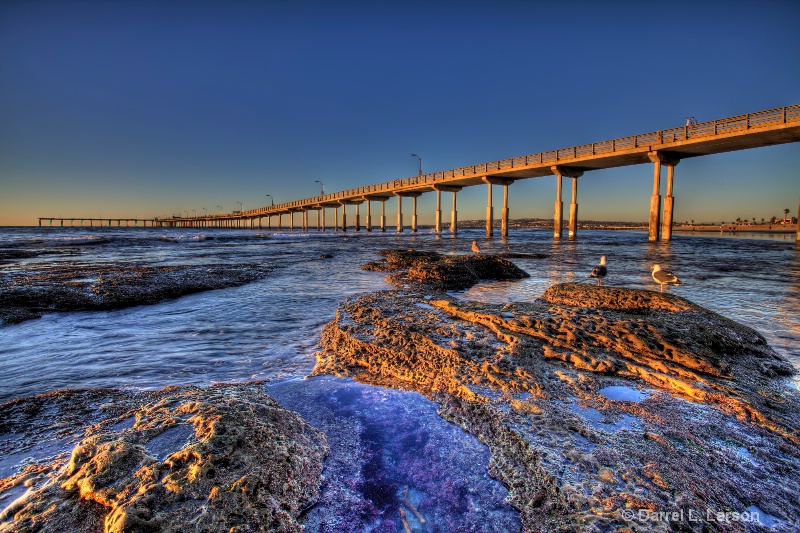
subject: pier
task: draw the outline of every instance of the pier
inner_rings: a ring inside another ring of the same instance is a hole
[[[435,232],[442,232],[442,192],[452,194],[449,232],[457,233],[457,194],[465,187],[486,185],[487,189],[486,236],[494,235],[494,210],[493,187],[502,186],[501,235],[508,236],[509,204],[509,187],[521,179],[555,177],[554,238],[561,239],[564,235],[563,179],[568,178],[571,191],[566,237],[576,238],[578,226],[578,180],[590,178],[592,170],[643,164],[653,164],[653,191],[650,199],[648,240],[671,240],[675,204],[674,191],[675,168],[682,159],[800,141],[800,104],[588,144],[515,157],[379,183],[333,193],[248,210],[216,215],[146,219],[106,219],[39,217],[39,225],[82,225],[86,222],[109,226],[138,225],[161,227],[218,228],[264,228],[264,218],[268,228],[282,229],[285,216],[291,230],[295,229],[295,214],[300,213],[302,231],[310,231],[309,212],[316,212],[316,231],[327,231],[325,210],[334,209],[334,231],[348,231],[348,208],[355,212],[352,227],[356,232],[362,229],[360,207],[366,203],[365,231],[386,231],[385,202],[397,201],[396,232],[403,232],[406,228],[403,217],[404,199],[411,199],[410,232],[417,232],[417,198],[425,193],[436,192]],[[378,201],[381,206],[378,226],[373,225],[371,205]],[[664,169],[666,173],[665,195],[661,194]],[[800,228],[796,239],[800,246]]]

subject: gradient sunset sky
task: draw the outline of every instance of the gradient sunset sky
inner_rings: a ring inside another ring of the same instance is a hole
[[[326,193],[416,175],[420,154],[425,173],[684,125],[687,115],[702,121],[800,103],[800,3],[796,0],[723,1],[539,2],[177,1],[5,1],[0,2],[0,225],[35,225],[38,217],[147,217],[223,211],[267,205],[271,193],[276,203],[318,195],[321,180]],[[675,172],[676,220],[716,221],[797,213],[800,190],[800,143],[683,160]],[[580,219],[646,221],[652,185],[651,164],[589,172],[579,182]],[[512,186],[511,217],[552,217],[555,177],[520,181]],[[484,217],[486,187],[472,187],[459,194],[459,220]],[[420,224],[432,223],[435,194],[420,197]],[[396,203],[389,201],[386,214],[392,216]]]

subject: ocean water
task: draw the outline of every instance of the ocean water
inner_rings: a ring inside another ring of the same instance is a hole
[[[603,285],[658,289],[649,274],[652,263],[674,271],[685,284],[668,290],[760,331],[776,351],[800,367],[800,255],[791,236],[757,236],[677,235],[671,243],[648,243],[644,231],[585,231],[578,240],[554,242],[549,230],[513,230],[509,239],[486,239],[483,230],[461,230],[457,236],[434,234],[430,231],[395,233],[278,232],[265,230],[122,228],[46,228],[0,228],[0,289],[14,276],[73,266],[78,280],[83,267],[112,264],[137,266],[262,264],[273,268],[267,277],[243,286],[193,294],[152,304],[109,311],[52,313],[20,324],[0,326],[0,402],[67,388],[121,388],[133,390],[178,385],[265,380],[268,393],[326,433],[331,448],[318,503],[302,512],[308,531],[403,532],[399,510],[404,492],[428,521],[424,527],[413,514],[406,514],[412,531],[520,531],[519,514],[504,502],[507,491],[487,474],[488,449],[471,436],[437,417],[435,405],[419,394],[378,388],[330,377],[302,380],[313,369],[320,331],[334,316],[339,302],[358,293],[389,288],[382,273],[361,271],[360,265],[377,259],[376,251],[388,248],[412,248],[450,254],[470,254],[471,241],[477,239],[483,252],[531,254],[513,261],[532,276],[524,280],[481,283],[455,296],[495,303],[536,299],[553,283],[572,281],[594,283],[586,276],[605,254],[609,273]],[[43,461],[61,451],[64,444],[53,440],[0,460],[4,476],[14,472],[30,458]],[[0,508],[14,498],[0,492]]]
[[[534,300],[553,283],[570,281],[593,282],[586,277],[602,255],[607,256],[609,273],[603,285],[658,289],[649,272],[655,262],[677,274],[685,284],[667,290],[760,331],[774,349],[800,369],[800,250],[795,249],[793,235],[760,236],[756,238],[677,234],[670,243],[649,243],[643,231],[583,231],[576,241],[553,242],[551,230],[512,230],[508,239],[486,239],[483,230],[461,230],[457,236],[434,234],[425,228],[418,233],[316,232],[250,230],[131,228],[34,228],[0,228],[0,250],[35,251],[39,256],[0,261],[0,288],[11,273],[45,269],[50,266],[107,264],[156,265],[262,263],[275,268],[266,278],[240,287],[193,294],[155,304],[108,311],[52,313],[20,324],[0,326],[0,401],[67,388],[153,388],[181,384],[205,385],[216,382],[299,379],[311,372],[320,329],[334,317],[338,302],[357,293],[389,288],[382,273],[361,271],[361,264],[377,259],[376,251],[387,248],[413,248],[449,254],[469,253],[471,241],[477,239],[484,253],[514,252],[536,255],[513,261],[532,276],[525,280],[482,283],[457,295],[468,299],[496,302]]]

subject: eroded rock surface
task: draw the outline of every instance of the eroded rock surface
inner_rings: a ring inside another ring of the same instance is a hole
[[[666,531],[670,530],[759,531],[795,531],[800,521],[800,482],[795,474],[800,470],[800,394],[783,378],[795,372],[757,332],[678,297],[656,292],[575,284],[554,285],[535,302],[495,305],[464,301],[428,290],[386,291],[354,297],[341,304],[335,320],[325,327],[314,373],[350,376],[367,383],[416,390],[439,402],[441,415],[472,433],[491,448],[490,473],[509,488],[509,501],[521,511],[524,531]],[[612,391],[627,391],[627,398],[613,395]]]
[[[270,267],[258,264],[159,266],[136,266],[110,263],[85,265],[79,263],[65,262],[19,271],[13,271],[0,275],[0,323],[16,323],[39,317],[48,312],[102,310],[156,303],[163,300],[197,292],[243,285],[262,278],[270,272]]]
[[[259,383],[241,385],[172,388],[134,395],[113,391],[67,391],[9,402],[0,407],[2,454],[17,455],[46,440],[59,444],[51,450],[68,449],[49,461],[32,461],[20,471],[0,481],[0,532],[68,531],[73,532],[202,532],[299,531],[298,514],[316,501],[327,444],[324,435],[266,395]]]
[[[386,281],[398,287],[412,283],[418,288],[425,287],[434,290],[458,290],[465,289],[483,280],[497,280],[520,279],[530,276],[508,260],[493,255],[470,255],[448,256],[436,253],[411,250],[382,250],[377,253],[385,258],[380,261],[372,262],[362,266],[364,270],[391,272]]]

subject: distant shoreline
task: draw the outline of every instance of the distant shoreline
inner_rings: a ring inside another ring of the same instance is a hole
[[[759,233],[792,234],[797,232],[797,225],[762,224],[752,225],[747,225],[725,224],[723,225],[700,225],[688,226],[682,225],[673,227],[673,232],[686,232],[690,233],[697,232],[705,232],[728,233],[736,234],[737,233]]]

